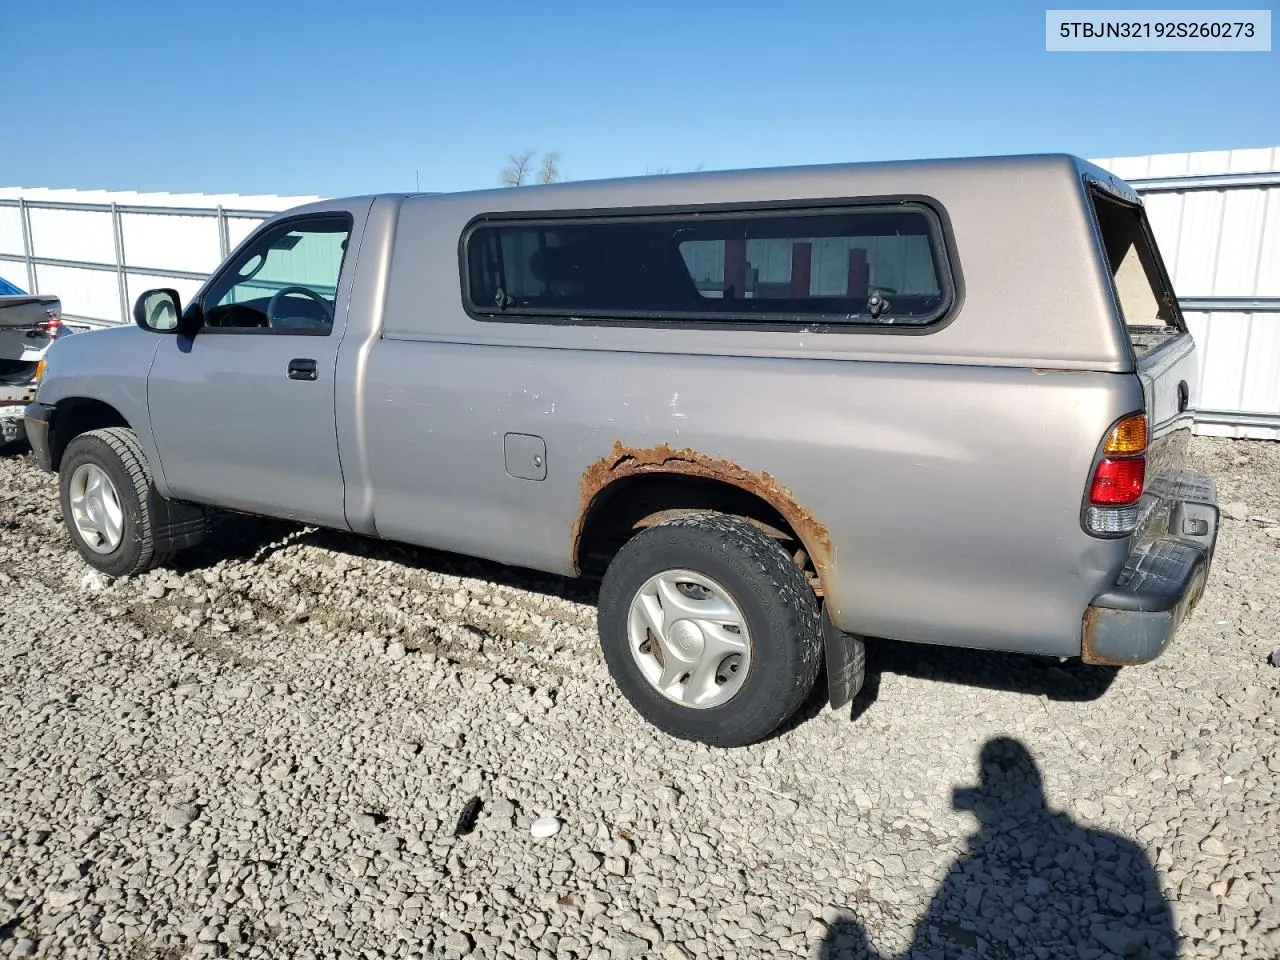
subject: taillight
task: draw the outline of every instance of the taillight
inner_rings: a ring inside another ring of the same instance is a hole
[[[1125,505],[1137,502],[1141,498],[1145,476],[1145,456],[1131,459],[1104,459],[1100,461],[1094,471],[1089,498],[1092,505]]]
[[[1094,468],[1087,495],[1088,507],[1085,512],[1085,525],[1090,533],[1111,536],[1130,534],[1137,526],[1139,511],[1137,505],[1144,491],[1148,434],[1146,415],[1141,413],[1128,416],[1114,425],[1103,444],[1102,455]]]
[[[1104,445],[1103,453],[1108,456],[1144,454],[1147,444],[1147,424],[1145,414],[1137,414],[1125,418],[1114,426]]]
[[[45,320],[39,322],[27,329],[27,336],[31,338],[38,338],[43,337],[52,340],[57,338],[61,331],[62,321],[59,314],[48,310]]]

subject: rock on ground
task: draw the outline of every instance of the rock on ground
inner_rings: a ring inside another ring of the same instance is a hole
[[[1280,764],[1276,709],[1280,672],[1268,664],[1280,622],[1280,542],[1248,516],[1280,517],[1280,445],[1198,438],[1194,461],[1217,477],[1222,502],[1248,504],[1224,520],[1213,575],[1202,603],[1160,661],[1117,673],[1070,663],[872,642],[868,659],[877,690],[855,722],[814,705],[785,732],[753,748],[724,751],[671,740],[638,719],[613,688],[599,654],[590,587],[547,576],[270,521],[228,517],[219,536],[166,569],[124,581],[89,575],[61,529],[55,483],[25,455],[0,457],[0,956],[525,957],[530,958],[864,956],[1028,957],[1173,956],[1162,931],[1177,931],[1180,957],[1280,957]],[[474,795],[483,801],[473,832],[454,838],[458,815]],[[532,838],[530,824],[551,815],[565,824],[553,838]],[[972,789],[987,756],[987,791]]]

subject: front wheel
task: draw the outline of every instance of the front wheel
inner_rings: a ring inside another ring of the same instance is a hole
[[[823,654],[823,628],[818,602],[803,573],[781,546],[755,527],[731,517],[713,514],[678,517],[640,532],[623,546],[607,568],[600,592],[598,623],[606,663],[625,698],[650,722],[673,736],[719,746],[741,746],[762,740],[797,710],[813,688]]]
[[[84,560],[98,570],[116,578],[138,574],[163,563],[180,547],[190,546],[203,537],[206,521],[204,509],[163,499],[155,490],[147,460],[132,430],[117,427],[89,431],[74,438],[63,453],[59,469],[61,510],[71,541]]]

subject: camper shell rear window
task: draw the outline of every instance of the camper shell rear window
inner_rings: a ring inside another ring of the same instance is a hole
[[[474,220],[462,237],[464,302],[470,315],[480,320],[723,322],[816,325],[929,325],[943,318],[953,302],[952,275],[938,215],[921,202],[785,210],[779,208],[605,216],[491,215]]]
[[[1122,201],[1095,187],[1090,190],[1094,213],[1111,278],[1112,291],[1135,352],[1140,355],[1186,331],[1186,325],[1142,205]]]

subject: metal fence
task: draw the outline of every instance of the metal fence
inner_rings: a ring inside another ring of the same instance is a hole
[[[133,299],[145,288],[174,285],[184,297],[192,294],[236,244],[273,211],[212,208],[83,203],[19,199],[0,199],[0,260],[23,265],[27,290],[57,294],[62,300],[65,320],[91,327],[129,323]],[[56,239],[61,252],[81,252],[80,257],[41,255],[39,239],[44,231]],[[20,237],[20,253],[14,251],[14,240]]]
[[[1143,195],[1156,235],[1198,346],[1197,433],[1280,439],[1280,172],[1217,173],[1151,177],[1133,174],[1153,169],[1193,169],[1198,163],[1222,161],[1218,155],[1188,154],[1097,161],[1126,179]],[[169,285],[187,299],[231,249],[272,211],[210,206],[160,206],[33,199],[0,199],[0,261],[21,266],[29,290],[59,295],[67,320],[93,327],[130,322],[131,303],[142,290]],[[1280,150],[1244,152],[1268,157],[1222,155],[1280,170]],[[263,201],[292,206],[291,198],[257,198]]]
[[[1127,180],[1141,193],[1186,318],[1197,343],[1196,432],[1211,435],[1280,439],[1280,172],[1174,176]]]

